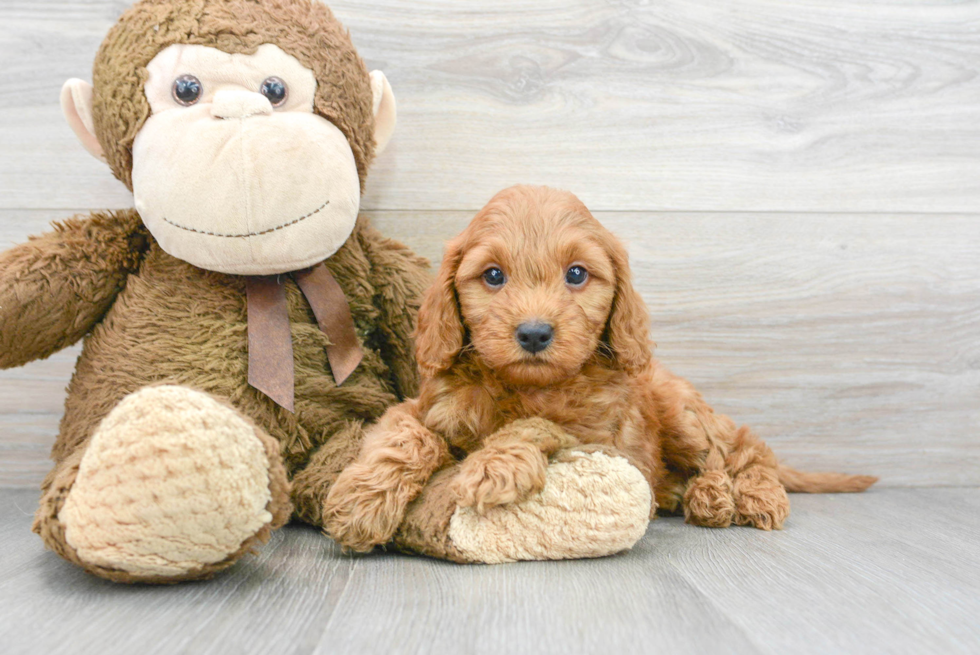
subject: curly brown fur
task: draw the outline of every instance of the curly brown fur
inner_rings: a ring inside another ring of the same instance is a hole
[[[448,246],[441,268],[420,309],[416,341],[419,366],[425,377],[418,402],[411,405],[412,431],[425,428],[447,440],[453,450],[468,454],[452,487],[459,504],[485,508],[522,499],[540,488],[547,456],[568,443],[597,444],[621,451],[646,476],[659,506],[670,512],[682,510],[690,523],[707,526],[750,525],[767,530],[782,527],[790,506],[780,476],[793,470],[779,466],[771,450],[747,428],[739,428],[727,417],[715,414],[690,383],[670,373],[651,357],[648,310],[632,285],[626,250],[573,195],[545,188],[514,187],[500,192]],[[795,490],[852,491],[868,487],[873,477],[791,473]],[[518,326],[529,321],[545,322],[554,327],[553,342],[537,354],[523,349],[514,335]],[[587,282],[579,286],[566,283],[566,272],[575,264],[588,270]],[[507,282],[494,288],[482,276],[491,267],[503,270]],[[360,460],[372,459],[370,443],[365,445]],[[384,494],[376,477],[369,493]],[[537,420],[531,428],[524,421]]]
[[[682,505],[685,517],[688,522],[701,526],[721,528],[728,527],[734,521],[736,512],[732,481],[726,471],[712,470],[691,479],[684,493]]]

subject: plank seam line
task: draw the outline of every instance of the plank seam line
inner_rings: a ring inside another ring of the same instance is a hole
[[[706,593],[696,582],[689,577],[668,557],[667,563],[692,591],[693,591],[720,616],[739,633],[747,640],[745,641],[756,648],[758,653],[768,653],[773,652],[765,649],[765,645],[757,641],[753,637],[749,630],[724,610],[724,607],[715,601],[710,594]]]
[[[329,630],[336,611],[347,595],[351,579],[358,565],[358,559],[348,556],[339,561],[347,565],[342,573],[343,577],[338,590],[330,588],[322,606],[313,623],[303,636],[294,652],[298,655],[308,655],[316,650]]]

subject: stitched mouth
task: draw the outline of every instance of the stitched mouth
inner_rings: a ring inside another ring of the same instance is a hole
[[[327,199],[320,207],[305,215],[293,220],[271,228],[255,232],[241,233],[217,233],[184,226],[172,221],[166,217],[162,217],[163,221],[177,228],[194,233],[223,238],[243,238],[263,235],[289,227],[299,223],[313,216],[323,210],[331,202]]]

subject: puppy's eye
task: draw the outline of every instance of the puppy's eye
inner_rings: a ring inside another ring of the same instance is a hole
[[[172,93],[173,97],[177,103],[186,106],[194,105],[201,97],[203,89],[202,85],[199,79],[192,75],[180,75],[174,82],[172,88]]]
[[[486,284],[491,287],[501,287],[505,283],[506,279],[502,270],[496,267],[491,267],[483,272],[482,276]]]
[[[567,270],[565,278],[567,284],[574,287],[579,287],[583,285],[588,278],[588,271],[583,267],[578,265],[574,265]]]
[[[262,84],[260,91],[270,102],[273,107],[278,107],[285,103],[288,95],[288,89],[286,83],[280,78],[274,76],[266,79]]]

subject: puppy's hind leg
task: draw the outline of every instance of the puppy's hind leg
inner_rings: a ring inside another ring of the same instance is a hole
[[[359,457],[341,473],[329,491],[323,507],[323,524],[326,531],[343,547],[360,552],[366,552],[391,540],[403,518],[407,507],[418,495],[435,472],[452,461],[446,442],[421,424],[414,413],[415,401],[407,401],[389,409],[367,433]]]
[[[726,458],[730,450],[728,437],[736,428],[728,417],[715,414],[690,383],[658,367],[650,378],[650,406],[655,408],[656,420],[660,425],[662,457],[669,473],[656,488],[657,504],[665,510],[673,512],[682,508],[686,522],[699,526],[721,528],[730,526],[736,518],[736,512],[732,478],[726,469]]]
[[[711,466],[695,477],[689,478],[683,497],[683,509],[686,521],[694,525],[721,528],[730,526],[736,516],[732,479],[722,466]],[[715,454],[710,454],[710,459],[721,459]]]
[[[662,452],[668,468],[688,477],[685,485],[665,485],[657,491],[661,507],[674,509],[678,493],[683,489],[681,504],[688,523],[709,527],[726,527],[732,524],[750,525],[766,530],[779,529],[789,513],[789,500],[777,474],[777,462],[773,452],[746,427],[737,428],[729,417],[715,413],[691,384],[661,368],[656,368],[650,379],[651,404],[656,407],[663,437]]]
[[[736,429],[727,417],[715,416],[710,426],[731,429],[720,429],[709,438],[702,465],[697,475],[689,481],[684,497],[684,511],[688,522],[708,527],[727,527],[731,524],[748,525],[765,530],[780,529],[789,514],[790,506],[786,491],[778,478],[776,457],[764,442],[760,440],[745,426]]]
[[[781,529],[790,511],[790,503],[786,491],[778,476],[778,464],[776,456],[766,444],[755,436],[747,427],[741,426],[736,433],[725,465],[733,479],[733,494],[736,512],[734,522],[739,525],[748,525],[764,530]]]

